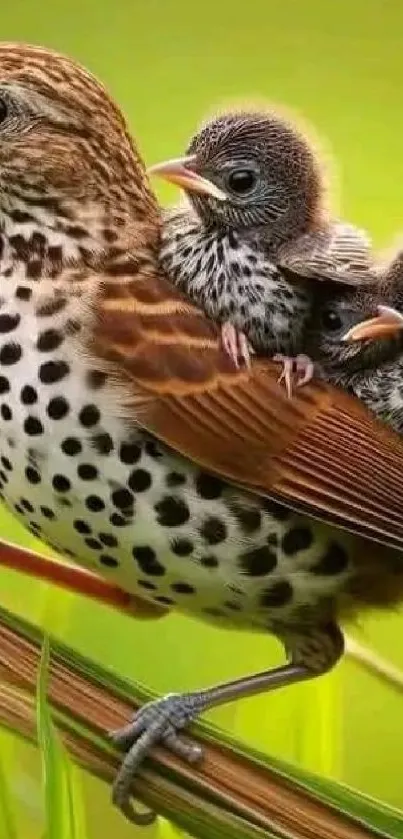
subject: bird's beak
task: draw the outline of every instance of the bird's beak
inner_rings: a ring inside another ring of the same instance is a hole
[[[362,321],[354,326],[343,336],[342,340],[349,342],[365,339],[375,339],[393,336],[403,329],[403,316],[395,309],[385,306],[379,305],[377,309],[378,314],[373,318]]]
[[[155,175],[188,191],[211,196],[221,201],[225,201],[227,197],[225,193],[209,180],[198,174],[192,167],[196,162],[196,155],[190,155],[184,157],[170,160],[157,164],[148,168],[147,173],[151,175]]]

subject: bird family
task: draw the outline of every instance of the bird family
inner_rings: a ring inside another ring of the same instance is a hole
[[[328,203],[328,187],[324,164],[313,143],[292,120],[273,110],[228,111],[204,123],[192,139],[184,156],[151,167],[149,172],[183,188],[189,202],[165,211],[161,256],[162,265],[172,281],[221,326],[223,345],[235,363],[250,364],[250,351],[282,361],[286,390],[291,397],[293,373],[298,373],[297,387],[308,383],[315,372],[355,394],[380,416],[400,431],[403,425],[398,387],[403,319],[399,312],[399,286],[403,290],[403,250],[386,266],[376,259],[367,232],[333,218]],[[349,329],[366,318],[372,321],[362,330]],[[389,364],[381,373],[380,365]]]
[[[399,290],[402,261],[399,253],[382,271],[373,257],[369,235],[333,217],[326,205],[323,166],[301,130],[275,113],[225,113],[202,127],[183,156],[153,169],[186,189],[190,205],[164,210],[158,205],[140,152],[121,113],[101,83],[71,59],[40,47],[2,42],[0,49],[0,499],[16,519],[57,553],[103,577],[144,602],[151,616],[176,610],[220,626],[275,635],[284,646],[288,661],[273,670],[147,703],[126,727],[110,736],[126,752],[113,787],[113,802],[134,822],[145,823],[131,801],[132,776],[157,741],[193,762],[203,756],[180,732],[202,712],[217,705],[321,675],[343,656],[343,623],[368,610],[393,608],[403,601],[403,440],[399,432],[401,319]],[[303,386],[292,388],[294,367]],[[287,387],[278,384],[280,361]]]

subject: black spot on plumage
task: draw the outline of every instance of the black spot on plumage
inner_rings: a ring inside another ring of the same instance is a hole
[[[35,231],[32,235],[30,241],[30,245],[42,258],[45,254],[47,245],[47,239],[45,235],[41,232]]]
[[[22,404],[28,405],[35,404],[38,399],[38,395],[36,389],[30,385],[25,385],[21,390],[20,397]]]
[[[176,583],[173,583],[170,588],[174,591],[178,593],[185,594],[192,594],[196,591],[195,590],[193,586],[185,582],[180,582]]]
[[[65,475],[59,474],[55,474],[52,479],[52,485],[56,492],[68,492],[71,488],[71,484],[69,479]]]
[[[55,263],[62,263],[63,259],[63,250],[62,246],[58,245],[48,246],[47,255],[49,261]]]
[[[56,518],[54,511],[50,508],[46,506],[41,506],[40,509],[41,512],[44,517],[50,520],[52,520]]]
[[[13,469],[13,467],[10,461],[6,456],[2,456],[1,458],[1,462],[4,468],[8,470],[8,471],[12,471]]]
[[[10,391],[10,384],[9,380],[5,377],[4,376],[0,376],[0,394],[2,394],[6,393]]]
[[[291,584],[286,580],[280,580],[265,590],[262,594],[260,600],[260,605],[264,608],[277,608],[285,606],[292,600],[293,594],[293,590]]]
[[[190,515],[189,508],[183,500],[174,496],[165,496],[162,500],[155,505],[155,509],[158,523],[163,526],[170,527],[180,526],[189,520]]]
[[[136,444],[124,443],[120,446],[119,453],[119,457],[121,462],[127,465],[132,465],[138,462],[141,456],[141,447]]]
[[[186,477],[185,475],[175,471],[167,473],[166,479],[166,483],[167,487],[172,488],[183,485],[186,481]]]
[[[26,266],[26,278],[32,280],[37,280],[41,277],[42,271],[42,265],[41,261],[37,259],[33,259],[28,262]]]
[[[244,533],[249,534],[253,533],[260,529],[262,520],[261,511],[255,508],[241,507],[236,506],[233,511],[235,514],[240,526]]]
[[[64,439],[61,445],[61,448],[64,453],[69,456],[74,456],[78,454],[82,451],[82,444],[78,439],[73,437],[69,437]]]
[[[10,408],[7,404],[3,403],[0,408],[0,413],[2,418],[6,421],[10,421],[12,418],[12,412]]]
[[[348,565],[348,556],[344,547],[336,542],[332,542],[329,546],[319,561],[310,569],[312,573],[327,576],[336,575],[345,571]]]
[[[313,539],[312,533],[310,529],[305,527],[296,527],[290,529],[284,536],[282,542],[282,548],[285,554],[289,555],[293,555],[301,551],[306,550],[312,545]]]
[[[64,309],[67,303],[67,298],[62,296],[58,296],[56,297],[52,297],[45,301],[39,304],[36,310],[36,315],[40,317],[50,317],[58,313]]]
[[[138,585],[147,590],[156,590],[157,586],[153,583],[151,581],[145,580],[138,580]]]
[[[100,534],[99,532],[99,537],[100,541],[106,546],[109,547],[117,547],[118,545],[118,541],[114,535],[109,533],[105,533],[101,532]]]
[[[7,314],[0,314],[0,333],[7,333],[13,331],[17,327],[20,322],[21,317],[18,313],[13,315]]]
[[[279,521],[284,521],[288,519],[291,515],[291,511],[274,501],[267,499],[262,500],[264,509],[274,518]]]
[[[49,417],[54,420],[60,420],[64,418],[68,414],[70,409],[68,401],[63,396],[59,396],[51,399],[48,404],[47,409],[47,413]]]
[[[99,560],[104,566],[112,568],[113,567],[117,567],[119,563],[118,562],[117,560],[109,555],[105,554],[101,554],[99,558]]]
[[[95,480],[98,476],[98,470],[91,464],[84,464],[79,465],[77,469],[78,475],[82,480]]]
[[[264,546],[253,548],[243,552],[239,557],[239,563],[242,571],[249,576],[263,576],[273,571],[277,564],[277,559],[275,555],[268,545]]]
[[[128,484],[131,490],[136,493],[143,492],[149,489],[152,482],[150,473],[143,469],[136,469],[131,473],[129,477]]]
[[[35,220],[33,216],[29,213],[18,209],[9,210],[9,214],[13,221],[19,224],[24,224],[29,223]]]
[[[153,599],[154,601],[159,603],[163,605],[172,605],[176,602],[174,600],[164,595],[159,595],[161,596],[155,596]]]
[[[65,232],[71,237],[77,240],[87,238],[89,232],[85,228],[78,225],[68,225]]]
[[[106,383],[107,375],[104,371],[94,369],[89,371],[86,375],[86,383],[90,389],[97,390],[103,387]]]
[[[145,444],[145,450],[147,454],[151,457],[155,459],[159,459],[163,456],[163,452],[158,448],[157,444],[153,441],[147,441]]]
[[[148,546],[135,546],[132,551],[133,557],[138,564],[142,572],[151,576],[163,576],[165,573],[165,567],[158,561],[154,550]]]
[[[17,299],[25,301],[31,300],[30,299],[33,293],[31,288],[24,286],[18,286],[16,289],[15,295]]]
[[[110,517],[110,523],[114,526],[118,527],[122,527],[127,526],[128,522],[121,515],[117,513],[113,513]]]
[[[1,347],[0,352],[0,364],[6,366],[10,366],[16,363],[21,359],[22,355],[22,349],[20,345],[16,343],[6,343]]]
[[[30,521],[29,524],[29,530],[36,536],[38,536],[41,532],[41,527],[38,523],[34,521]]]
[[[91,549],[96,550],[101,550],[102,548],[102,544],[97,540],[91,537],[84,540],[86,545]]]
[[[37,484],[41,482],[41,476],[39,472],[35,469],[30,466],[25,469],[25,475],[28,482],[32,484]]]
[[[213,545],[218,544],[225,540],[227,533],[226,525],[217,517],[213,516],[209,516],[204,521],[200,529],[200,534],[207,543]]]
[[[93,404],[88,404],[82,408],[79,414],[79,420],[82,425],[87,428],[95,425],[99,422],[100,418],[100,412],[97,406]]]
[[[217,568],[219,564],[218,558],[213,555],[205,555],[207,556],[202,556],[200,559],[200,564],[208,568]]]
[[[105,509],[105,504],[103,499],[96,495],[91,495],[86,498],[85,503],[88,509],[94,512],[100,512]]]
[[[35,512],[34,511],[34,507],[28,499],[22,498],[21,497],[20,502],[21,506],[26,510],[31,513]]]
[[[70,371],[69,365],[65,362],[60,360],[61,361],[49,361],[40,365],[39,370],[39,379],[44,384],[53,384],[60,381],[67,376]]]
[[[218,478],[205,472],[201,472],[197,475],[195,483],[196,491],[200,497],[210,500],[218,499],[221,495],[223,490],[223,482]]]
[[[117,507],[122,510],[132,506],[134,501],[133,495],[130,491],[125,488],[120,488],[113,491],[111,497],[112,503]]]
[[[78,519],[73,522],[74,529],[81,534],[89,534],[93,531],[92,530],[89,524],[83,520],[79,519]]]
[[[91,438],[91,443],[96,452],[101,455],[106,455],[110,454],[113,450],[114,446],[112,438],[108,433],[102,433],[95,435]]]
[[[187,556],[191,554],[194,548],[193,544],[190,540],[183,538],[180,538],[173,540],[171,544],[171,548],[172,552],[179,556]]]
[[[30,246],[27,241],[22,234],[15,234],[8,237],[9,244],[14,256],[19,260],[26,262],[28,262],[30,255]],[[31,240],[32,243],[32,237]]]
[[[42,352],[48,352],[53,351],[59,347],[63,341],[63,335],[56,329],[51,328],[44,331],[39,335],[37,342],[37,349]]]
[[[28,416],[24,422],[24,430],[27,435],[32,436],[37,436],[43,434],[44,430],[44,427],[41,421],[37,418],[32,416]]]

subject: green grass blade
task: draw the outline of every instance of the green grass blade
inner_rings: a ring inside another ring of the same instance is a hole
[[[37,722],[38,742],[41,754],[45,805],[45,833],[43,839],[84,839],[85,835],[84,818],[84,813],[77,790],[74,774],[69,759],[53,725],[47,698],[48,676],[50,645],[48,637],[44,635],[37,685]]]
[[[10,791],[6,773],[0,759],[0,839],[18,839],[17,829],[13,811],[11,792]]]

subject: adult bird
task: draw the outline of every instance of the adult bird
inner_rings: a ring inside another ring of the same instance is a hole
[[[403,568],[398,551],[403,545],[403,441],[372,418],[360,403],[324,384],[309,385],[290,402],[276,382],[276,365],[262,360],[238,371],[221,348],[219,329],[162,276],[158,266],[161,223],[159,208],[121,114],[98,81],[71,60],[42,48],[5,43],[0,46],[0,419],[1,497],[8,508],[37,536],[63,554],[149,602],[151,607],[181,610],[217,624],[276,634],[288,650],[289,662],[273,670],[227,684],[146,705],[131,724],[114,737],[128,751],[114,785],[113,800],[132,820],[140,820],[129,800],[132,774],[157,739],[189,759],[199,759],[199,750],[181,740],[177,732],[207,707],[324,673],[336,663],[344,650],[340,620],[365,608],[393,606],[403,597]]]
[[[315,372],[310,359],[301,352],[302,341],[318,283],[327,277],[336,283],[359,284],[371,277],[372,256],[369,235],[352,225],[333,219],[329,208],[328,184],[323,160],[307,133],[293,120],[270,108],[263,110],[227,111],[207,121],[191,139],[185,157],[152,166],[148,171],[184,188],[189,203],[166,211],[162,237],[161,262],[170,279],[221,326],[223,345],[237,365],[239,356],[250,364],[249,346],[259,354],[272,356],[283,363],[282,377],[291,396],[294,369],[299,375],[298,384],[306,384]]]

